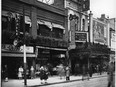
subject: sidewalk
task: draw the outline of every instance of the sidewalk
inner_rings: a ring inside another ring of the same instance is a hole
[[[59,76],[51,76],[53,77],[49,77],[49,79],[47,81],[49,85],[63,83],[69,82],[82,80],[82,76],[70,76],[70,81],[66,81],[66,79],[65,78],[61,79],[60,80]],[[9,80],[8,82],[2,82],[2,87],[24,87],[24,80],[15,79],[11,79],[13,80]],[[44,84],[41,84],[41,82],[39,78],[34,78],[36,79],[27,79],[27,87],[33,87],[37,86],[41,86]],[[96,73],[97,74],[93,74],[92,78],[89,79],[105,76],[107,76],[107,74],[106,73],[102,73],[102,75],[100,75]]]

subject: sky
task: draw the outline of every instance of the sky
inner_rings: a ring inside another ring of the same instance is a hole
[[[101,15],[101,14],[105,14],[107,18],[108,15],[110,19],[111,18],[116,18],[116,0],[90,0],[90,10],[92,11],[93,15],[93,17],[97,18],[102,16]]]

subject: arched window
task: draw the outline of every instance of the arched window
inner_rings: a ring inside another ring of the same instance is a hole
[[[77,16],[75,20],[75,31],[79,31],[79,20],[78,22],[79,17]]]
[[[82,31],[85,31],[85,19],[82,19]]]

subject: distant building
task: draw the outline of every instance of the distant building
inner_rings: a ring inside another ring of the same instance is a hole
[[[110,43],[109,44],[111,51],[110,57],[111,56],[113,60],[114,61],[115,61],[116,55],[116,18],[113,18],[109,19],[109,24],[110,28],[109,26],[110,30],[110,39],[109,37],[110,41],[109,40]]]
[[[116,49],[115,47],[116,45],[116,36],[115,38],[116,34],[116,18],[111,18],[107,17],[106,19],[105,14],[103,14],[102,13],[101,18],[98,19],[106,23],[107,25],[108,23],[108,47],[110,48],[111,52],[110,51],[110,56],[113,60],[114,62]]]

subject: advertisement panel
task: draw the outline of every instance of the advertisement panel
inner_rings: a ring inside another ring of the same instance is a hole
[[[107,37],[106,33],[107,29],[107,25],[104,23],[96,19],[93,19],[93,41],[96,43],[107,44],[107,40],[106,35]]]
[[[2,44],[2,48],[1,46],[2,49],[1,50],[5,52],[23,52],[23,48],[24,50],[23,46],[19,47],[14,46],[16,45],[8,44]],[[31,46],[26,46],[26,53],[34,53],[34,48]]]
[[[110,37],[111,41],[111,50],[114,51],[115,51],[115,47],[114,49],[116,41],[116,40],[115,36],[116,38],[116,33],[113,31],[111,31],[111,39]]]
[[[88,33],[86,32],[78,32],[76,33],[75,34],[75,38],[76,42],[83,42],[87,41],[88,35]]]

